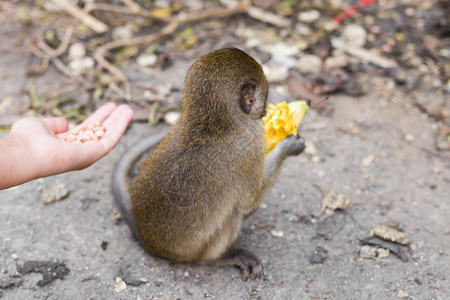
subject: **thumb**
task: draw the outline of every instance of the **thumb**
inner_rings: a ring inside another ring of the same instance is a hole
[[[68,122],[65,118],[61,117],[53,117],[49,118],[46,118],[42,119],[43,122],[50,130],[56,134],[60,133],[65,132],[68,130]]]

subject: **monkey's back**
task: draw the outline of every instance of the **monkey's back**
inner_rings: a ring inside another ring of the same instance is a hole
[[[132,209],[144,247],[153,254],[178,261],[193,261],[214,259],[219,257],[234,240],[240,229],[244,211],[242,207],[255,200],[256,191],[260,191],[263,182],[265,146],[263,129],[259,124],[244,131],[236,131],[232,128],[222,133],[206,133],[198,134],[194,131],[187,132],[189,127],[181,120],[170,131],[155,151],[150,155],[142,166],[130,190]]]

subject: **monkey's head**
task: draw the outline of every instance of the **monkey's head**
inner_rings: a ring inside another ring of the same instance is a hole
[[[203,122],[205,126],[221,127],[226,126],[236,120],[256,120],[265,115],[265,111],[268,92],[268,84],[261,66],[252,58],[243,51],[233,48],[226,48],[203,55],[189,69],[185,82],[185,94],[182,102],[183,114],[190,119],[195,118]]]

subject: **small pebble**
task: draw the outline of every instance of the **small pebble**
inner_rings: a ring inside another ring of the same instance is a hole
[[[274,45],[267,46],[266,50],[273,56],[291,56],[298,55],[300,52],[298,48],[294,45],[292,45],[288,43],[283,43],[279,42],[281,43],[277,43]]]
[[[273,237],[281,237],[285,234],[283,233],[285,232],[276,230],[271,230],[270,232]]]
[[[375,156],[372,154],[366,157],[362,160],[362,165],[365,167],[370,167],[370,166],[374,160]]]
[[[19,259],[18,258],[18,254],[16,253],[14,253],[10,256],[15,260]]]
[[[119,293],[126,289],[127,285],[126,284],[123,280],[122,278],[118,277],[117,277],[115,281],[115,285],[114,283],[116,293]]]
[[[371,236],[376,236],[385,240],[386,240],[403,245],[408,245],[410,242],[410,240],[403,231],[402,231],[383,225],[379,226],[377,226],[371,230],[370,235]]]
[[[110,214],[112,222],[117,225],[118,224],[123,220],[122,216],[117,210],[113,209]]]
[[[181,116],[180,112],[176,111],[168,111],[164,116],[164,120],[167,124],[172,125],[176,123],[180,117]]]
[[[137,60],[136,60],[139,65],[144,67],[149,66],[154,66],[158,59],[158,56],[155,54],[145,54],[147,55],[142,55],[137,58]]]
[[[263,67],[264,72],[267,76],[267,80],[272,83],[277,82],[284,82],[288,76],[289,74],[289,69],[283,66],[280,66],[274,63],[269,62],[268,64],[264,64]]]
[[[305,141],[305,146],[304,153],[310,155],[314,156],[315,154],[316,156],[317,151],[315,146],[313,142],[307,141]]]
[[[359,253],[360,257],[365,258],[373,258],[377,256],[377,248],[367,245],[365,245],[361,247]]]
[[[117,27],[113,30],[111,35],[114,40],[125,39],[130,39],[133,35],[132,28],[129,26],[120,26],[122,27]]]
[[[408,298],[409,296],[407,293],[401,290],[400,290],[397,295],[397,298]]]
[[[69,192],[68,188],[62,183],[58,182],[46,188],[42,193],[41,198],[41,202],[44,204],[49,204],[60,200],[68,196]]]
[[[390,253],[389,249],[379,248],[375,251],[377,252],[377,257],[380,258],[387,258],[390,254]]]
[[[298,16],[298,20],[302,22],[309,23],[311,23],[317,20],[320,16],[320,15],[319,11],[315,10],[313,10],[309,11],[301,12]]]
[[[336,210],[343,210],[347,209],[350,205],[350,200],[348,196],[344,193],[338,190],[333,190],[326,194],[322,200],[322,205],[321,209],[325,211],[328,215],[332,215]]]
[[[410,134],[406,134],[405,136],[405,140],[409,142],[415,141],[413,140],[415,139],[414,135]]]
[[[318,156],[313,156],[311,160],[313,160],[311,161],[316,163],[321,161],[320,157]]]
[[[87,57],[77,57],[70,61],[68,65],[69,69],[76,75],[81,75],[87,73],[92,70],[95,64],[95,60],[91,57],[85,56]]]
[[[297,68],[302,74],[316,73],[320,72],[322,69],[322,61],[319,57],[315,55],[306,54],[302,56],[301,56],[298,61]]]
[[[71,45],[69,49],[69,53],[68,55],[70,60],[72,60],[76,58],[80,58],[85,56],[86,54],[86,50],[83,44],[81,43],[75,43]]]
[[[358,47],[363,47],[366,42],[367,33],[365,29],[361,26],[356,24],[348,24],[343,28],[342,32],[341,37],[347,44]]]

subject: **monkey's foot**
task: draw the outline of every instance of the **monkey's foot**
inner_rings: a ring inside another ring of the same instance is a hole
[[[230,249],[223,258],[218,260],[215,264],[221,266],[232,265],[236,266],[241,269],[241,272],[243,280],[247,281],[249,277],[250,279],[254,280],[262,277],[263,273],[263,268],[261,262],[257,256],[250,252],[246,250],[242,249]]]

